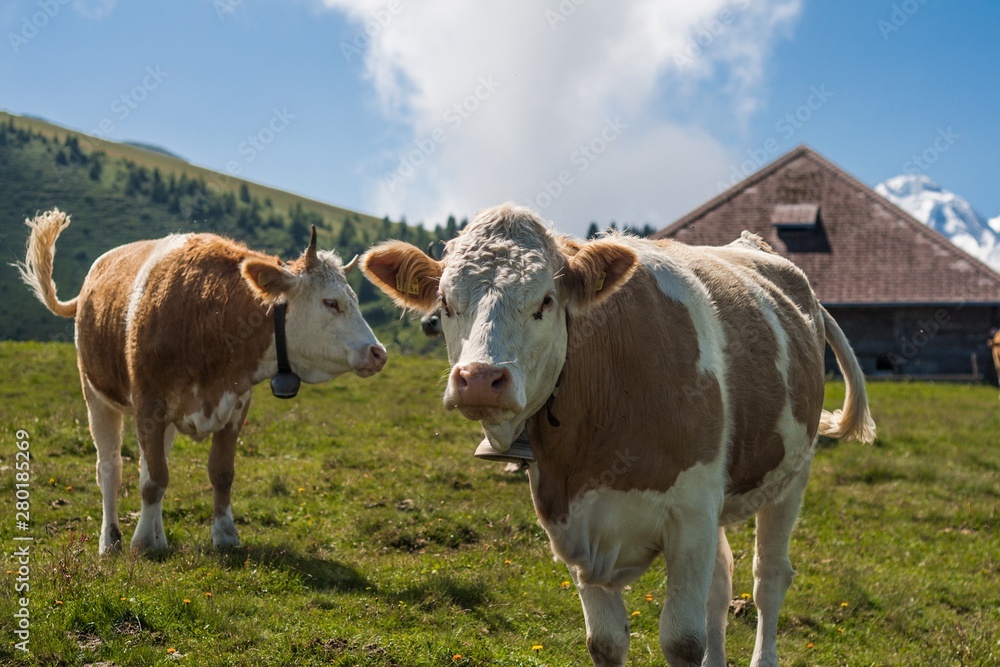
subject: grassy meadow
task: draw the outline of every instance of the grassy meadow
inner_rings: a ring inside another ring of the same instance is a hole
[[[211,550],[211,491],[205,468],[208,446],[179,436],[171,455],[171,481],[163,510],[170,551],[152,560],[132,556],[96,557],[102,502],[94,478],[94,455],[71,344],[0,343],[0,359],[6,378],[0,390],[0,531],[5,567],[0,568],[0,665],[135,665],[588,665],[582,611],[564,566],[552,560],[545,536],[536,523],[525,477],[473,458],[479,428],[440,406],[445,357],[391,355],[386,371],[368,381],[350,377],[306,388],[292,401],[279,402],[260,386],[239,448],[233,508],[244,546],[226,554]],[[790,555],[799,572],[781,616],[778,647],[784,665],[1000,665],[1000,402],[990,386],[875,384],[870,387],[880,438],[875,447],[847,443],[819,451]],[[631,666],[662,665],[657,627],[665,586],[662,561],[625,593],[632,623]],[[14,627],[17,536],[31,536],[29,653],[15,649]],[[15,431],[31,434],[30,530],[15,528]],[[126,540],[131,538],[139,510],[137,445],[127,420],[121,515]],[[748,665],[752,650],[755,610],[745,601],[730,615],[728,652],[731,665]],[[734,598],[751,591],[752,524],[730,532],[736,563]],[[830,383],[827,406],[839,406],[844,386]]]

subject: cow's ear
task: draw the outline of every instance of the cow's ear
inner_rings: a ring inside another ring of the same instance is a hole
[[[566,257],[566,265],[563,282],[570,293],[571,305],[579,310],[584,310],[610,296],[629,280],[635,270],[638,260],[636,254],[629,248],[609,239],[600,239],[582,245],[575,254]]]
[[[265,302],[275,303],[281,300],[292,288],[297,280],[296,276],[280,266],[277,262],[253,258],[248,258],[242,262],[240,268],[242,275],[256,295]]]
[[[360,262],[360,267],[365,276],[399,306],[425,312],[432,310],[436,305],[439,280],[443,269],[443,263],[434,260],[413,245],[399,241],[387,241],[372,248],[363,255]]]

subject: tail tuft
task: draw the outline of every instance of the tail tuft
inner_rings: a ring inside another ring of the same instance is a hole
[[[836,322],[824,308],[822,310],[827,340],[834,352],[839,366],[845,378],[846,392],[844,408],[832,412],[824,410],[820,419],[819,434],[836,440],[845,439],[856,440],[869,445],[876,439],[876,426],[870,412],[863,373],[846,337]]]
[[[31,230],[27,243],[25,261],[15,264],[21,279],[32,291],[36,297],[52,312],[58,316],[70,318],[75,316],[77,308],[77,298],[64,302],[58,301],[56,285],[52,279],[52,274],[55,252],[55,243],[61,233],[70,223],[69,216],[55,208],[24,222]]]

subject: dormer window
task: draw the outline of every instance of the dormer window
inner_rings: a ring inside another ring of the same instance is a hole
[[[819,219],[819,204],[780,204],[773,207],[771,218],[772,225],[780,232],[786,230],[811,230],[815,228]]]
[[[831,252],[830,246],[819,212],[819,204],[811,203],[803,204],[780,204],[773,207],[771,215],[771,223],[777,233],[778,239],[784,244],[787,251],[791,253],[812,252]]]

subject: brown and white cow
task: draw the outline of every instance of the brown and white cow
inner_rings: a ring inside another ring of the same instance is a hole
[[[667,594],[660,622],[661,647],[670,665],[726,665],[724,647],[733,558],[722,526],[757,517],[754,596],[759,612],[754,665],[777,665],[776,635],[779,610],[794,573],[788,558],[790,534],[800,507],[818,434],[872,441],[874,436],[861,370],[840,328],[818,303],[803,273],[749,234],[728,247],[710,248],[616,236],[583,243],[553,234],[532,210],[506,205],[481,212],[436,262],[408,243],[388,242],[372,248],[362,259],[363,272],[399,305],[427,313],[440,306],[451,369],[444,397],[445,406],[481,422],[495,450],[504,451],[525,427],[537,458],[528,471],[535,509],[556,557],[567,564],[582,599],[590,655],[596,665],[625,665],[630,621],[620,592],[663,553],[668,567]],[[825,341],[832,345],[848,385],[844,411],[823,412]]]
[[[94,262],[76,299],[60,302],[51,276],[57,236],[69,225],[69,217],[55,209],[26,222],[31,229],[25,263],[18,266],[23,280],[50,311],[62,317],[74,317],[79,369],[97,453],[97,481],[103,495],[103,516],[99,552],[121,549],[117,504],[122,472],[121,449],[123,414],[134,415],[141,455],[140,479],[142,510],[130,546],[145,552],[167,547],[162,520],[162,499],[168,483],[167,459],[176,430],[197,440],[212,435],[207,471],[214,489],[212,540],[217,549],[240,544],[230,505],[236,443],[248,410],[253,385],[275,374],[278,367],[271,309],[278,304],[287,304],[287,355],[292,371],[307,383],[320,383],[350,371],[365,378],[380,371],[387,354],[361,315],[356,296],[345,280],[346,269],[334,252],[316,251],[315,236],[303,256],[288,265],[236,242],[209,234],[185,234],[127,244],[110,250]]]

